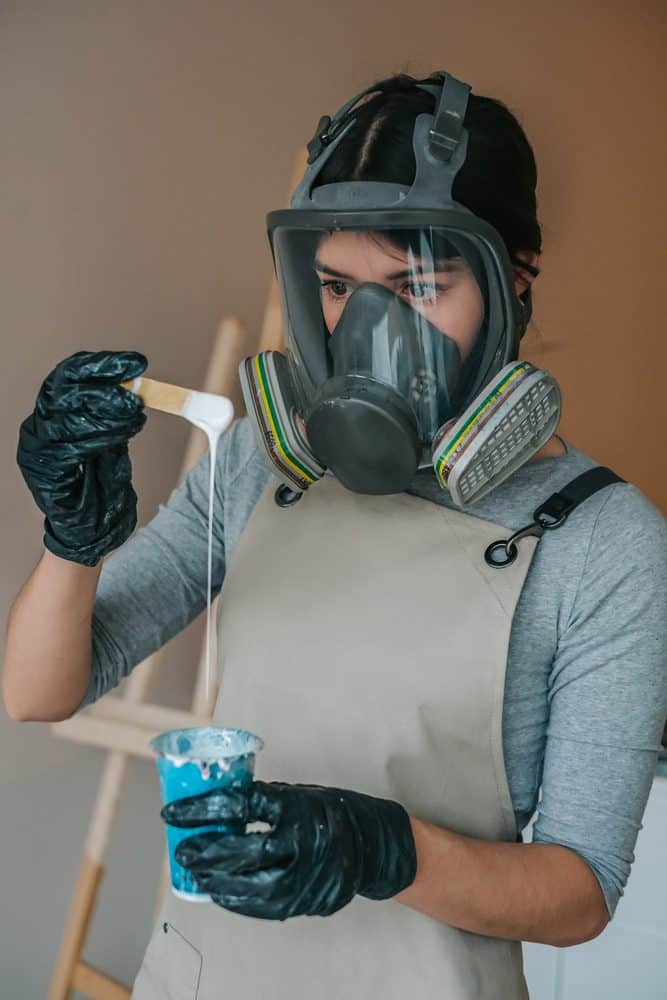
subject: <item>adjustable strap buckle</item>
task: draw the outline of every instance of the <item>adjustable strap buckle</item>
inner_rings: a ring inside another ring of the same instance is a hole
[[[566,521],[570,513],[581,503],[602,488],[624,480],[610,469],[600,466],[587,471],[550,496],[533,514],[534,521],[514,534],[509,539],[496,541],[487,547],[484,554],[486,563],[491,567],[503,568],[513,563],[518,555],[517,542],[526,537],[534,537],[541,538],[544,532],[557,529]]]
[[[443,84],[432,127],[428,131],[430,149],[434,156],[446,163],[449,163],[463,135],[463,122],[471,86],[445,73],[443,77]]]

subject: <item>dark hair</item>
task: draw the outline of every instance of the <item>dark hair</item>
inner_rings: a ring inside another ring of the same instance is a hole
[[[493,225],[503,239],[513,263],[527,267],[515,257],[518,250],[541,251],[541,228],[537,218],[536,192],[537,170],[534,154],[521,125],[509,109],[498,100],[470,92],[464,122],[469,135],[467,157],[455,178],[452,192],[454,199]],[[415,83],[441,83],[440,75],[436,73],[420,81],[406,74],[399,74],[375,84],[381,92],[369,97],[353,111],[357,122],[326,163],[315,185],[354,180],[381,181],[410,185],[414,181],[415,163],[412,140],[415,119],[419,113],[434,113],[436,100],[431,94],[416,88]]]

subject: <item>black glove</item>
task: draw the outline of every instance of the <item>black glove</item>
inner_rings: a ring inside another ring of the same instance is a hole
[[[409,818],[404,808],[396,802],[341,789],[309,785],[256,781],[244,789],[217,790],[171,802],[161,809],[161,816],[170,826],[195,827],[238,821],[248,823],[260,820],[270,824],[271,830],[234,835],[214,831],[198,834],[181,841],[175,852],[176,861],[190,871],[199,889],[210,894],[213,901],[224,908],[253,917],[282,920],[295,915],[330,915],[345,906],[357,894],[373,899],[391,898],[413,882],[417,868],[416,852]]]
[[[60,362],[42,383],[33,412],[20,426],[17,460],[25,480],[40,510],[46,515],[44,525],[44,544],[54,555],[92,567],[106,554],[123,543],[136,527],[136,494],[131,483],[131,466],[126,442],[142,428],[146,420],[142,399],[117,383],[140,375],[147,366],[146,357],[134,351],[80,351]]]

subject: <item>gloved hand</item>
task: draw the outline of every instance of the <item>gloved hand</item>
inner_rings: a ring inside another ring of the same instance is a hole
[[[345,906],[357,894],[373,899],[391,898],[413,882],[417,868],[416,851],[408,814],[399,803],[346,790],[310,785],[255,781],[246,788],[217,790],[165,804],[160,814],[166,823],[180,827],[193,827],[240,821],[247,823],[260,820],[270,824],[271,830],[234,835],[212,831],[188,837],[175,850],[176,860],[190,871],[200,890],[208,892],[217,905],[253,917],[283,920],[294,915],[330,915]]]
[[[142,428],[146,420],[141,398],[117,384],[144,372],[147,365],[146,357],[134,351],[80,351],[61,361],[42,383],[33,412],[20,425],[17,460],[25,480],[40,510],[46,515],[44,525],[44,544],[54,555],[92,567],[107,553],[122,544],[136,527],[136,494],[131,483],[131,466],[126,442]]]

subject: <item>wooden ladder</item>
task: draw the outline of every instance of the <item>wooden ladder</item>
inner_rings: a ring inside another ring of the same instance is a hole
[[[111,977],[85,963],[83,954],[104,875],[104,863],[130,758],[134,756],[155,759],[148,742],[159,732],[174,728],[209,725],[219,688],[215,682],[206,696],[206,652],[204,639],[189,712],[145,702],[162,653],[159,649],[136,666],[125,682],[122,696],[108,694],[71,718],[51,725],[51,732],[55,737],[106,749],[108,756],[98,790],[81,863],[48,994],[49,1000],[68,1000],[75,989],[93,1000],[131,1000],[131,990]],[[228,317],[220,322],[203,390],[240,399],[237,371],[240,361],[256,348],[238,318]],[[281,350],[283,343],[282,319],[277,285],[274,277],[271,282],[259,340],[259,350]],[[193,426],[179,476],[179,483],[206,451],[206,436]],[[157,917],[169,880],[168,856],[166,852],[154,911]],[[293,166],[291,190],[296,186],[306,167],[305,150],[297,155]],[[212,612],[214,621],[216,600]]]

